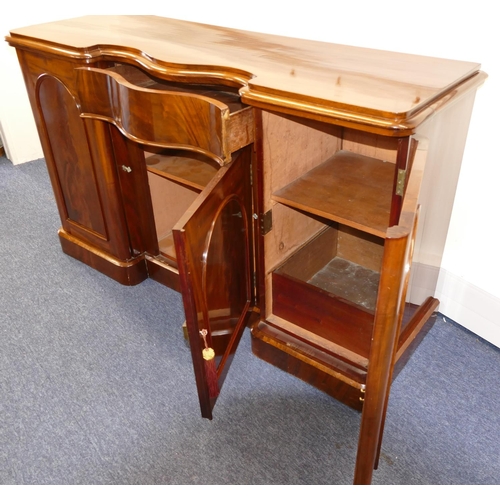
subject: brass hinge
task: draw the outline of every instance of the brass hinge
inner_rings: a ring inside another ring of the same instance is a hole
[[[363,385],[362,386],[360,389],[361,396],[359,397],[359,401],[362,402],[366,401],[365,400],[366,387],[367,386]]]
[[[398,169],[396,186],[395,193],[397,195],[402,196],[404,195],[406,180],[407,169]]]

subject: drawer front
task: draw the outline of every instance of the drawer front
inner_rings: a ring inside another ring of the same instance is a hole
[[[128,138],[137,142],[162,147],[192,150],[207,155],[222,165],[231,161],[231,153],[253,141],[253,113],[251,108],[247,107],[232,113],[226,104],[213,98],[186,91],[167,90],[140,86],[130,82],[116,71],[91,68],[79,68],[77,78],[78,94],[83,117],[101,119],[114,123]]]

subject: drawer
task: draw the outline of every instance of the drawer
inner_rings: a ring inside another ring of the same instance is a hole
[[[252,108],[242,103],[237,89],[212,85],[186,84],[159,80],[133,66],[125,65],[118,65],[108,69],[86,68],[77,68],[77,80],[78,96],[82,117],[102,119],[113,123],[130,139],[143,144],[167,148],[184,149],[204,154],[222,165],[230,162],[232,153],[253,142],[254,129]]]

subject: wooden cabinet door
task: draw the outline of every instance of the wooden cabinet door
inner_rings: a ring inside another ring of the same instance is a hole
[[[212,411],[249,316],[252,299],[251,263],[252,259],[252,210],[250,176],[250,151],[248,147],[236,155],[229,166],[222,167],[178,223],[173,230],[189,339],[202,416],[211,419]],[[215,356],[211,361],[203,358],[203,350],[213,349]]]
[[[34,90],[36,101],[36,110],[48,168],[55,194],[64,231],[73,237],[83,241],[121,261],[127,261],[132,257],[128,238],[116,167],[110,154],[111,146],[111,138],[108,124],[94,119],[82,120],[78,103],[71,89],[56,76],[47,73],[40,76]]]

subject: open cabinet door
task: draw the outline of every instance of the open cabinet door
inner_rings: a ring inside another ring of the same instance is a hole
[[[238,154],[229,166],[222,167],[173,229],[183,299],[190,345],[202,416],[211,419],[213,408],[249,316],[252,299],[251,272],[252,250],[251,246],[252,210],[250,175],[250,151],[247,147]]]

